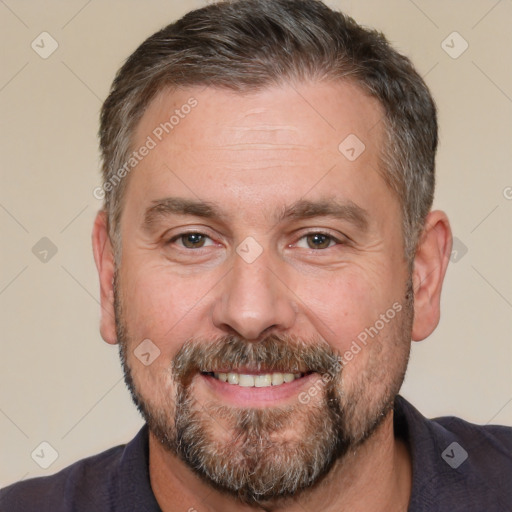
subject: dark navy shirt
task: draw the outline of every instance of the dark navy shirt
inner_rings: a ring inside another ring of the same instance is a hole
[[[454,417],[444,417],[429,421],[401,396],[396,398],[394,420],[395,435],[402,438],[408,443],[412,457],[413,482],[409,512],[512,512],[512,428],[501,426],[478,426]],[[150,486],[148,463],[148,429],[145,425],[131,442],[77,462],[54,475],[18,482],[0,491],[0,512],[161,512]]]

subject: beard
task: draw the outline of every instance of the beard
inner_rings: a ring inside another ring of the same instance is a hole
[[[262,506],[297,495],[318,485],[334,466],[373,435],[391,410],[404,378],[409,355],[413,313],[412,280],[408,284],[403,311],[389,326],[388,336],[374,339],[364,350],[370,351],[366,367],[349,382],[344,382],[344,366],[339,355],[321,338],[307,339],[289,335],[272,334],[257,342],[230,335],[210,340],[191,338],[184,343],[165,372],[167,380],[161,381],[162,389],[156,390],[143,389],[133,369],[135,363],[128,353],[136,346],[136,340],[131,339],[121,305],[119,286],[116,273],[114,285],[117,336],[125,381],[135,404],[145,420],[150,431],[166,450],[180,458],[206,483],[246,504]],[[244,367],[266,372],[315,373],[323,378],[316,383],[317,398],[287,406],[258,408],[232,407],[199,400],[196,396],[197,376],[207,374],[216,368],[235,368]],[[384,343],[392,344],[386,351],[386,356],[382,355]]]

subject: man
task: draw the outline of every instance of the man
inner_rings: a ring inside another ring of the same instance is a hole
[[[411,341],[428,337],[438,324],[441,288],[451,249],[449,220],[442,211],[431,211],[437,138],[436,108],[427,88],[408,60],[391,48],[382,35],[366,29],[315,0],[240,0],[197,9],[146,40],[121,68],[100,114],[104,185],[95,192],[106,200],[93,229],[93,247],[101,285],[101,335],[108,343],[119,344],[126,382],[147,424],[130,443],[78,462],[53,476],[23,482],[4,489],[0,495],[1,510],[12,511],[304,511],[512,511],[512,429],[496,426],[479,427],[452,417],[428,421],[398,394],[405,374]]]

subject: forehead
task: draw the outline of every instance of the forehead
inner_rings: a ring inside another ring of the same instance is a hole
[[[254,92],[241,92],[209,87],[191,87],[186,89],[161,91],[150,103],[135,131],[132,147],[136,150],[151,142],[152,147],[129,177],[135,186],[128,186],[127,196],[140,201],[157,199],[166,195],[176,195],[174,188],[180,188],[181,195],[194,195],[207,201],[229,196],[245,203],[248,209],[253,206],[265,206],[265,198],[279,197],[285,202],[287,193],[292,198],[317,191],[322,195],[343,185],[349,195],[370,185],[383,188],[384,184],[377,171],[383,136],[383,110],[377,100],[363,92],[360,87],[347,81],[291,84],[270,87]]]
[[[136,129],[134,141],[141,141],[151,132],[156,138],[172,135],[174,145],[179,145],[208,147],[216,144],[225,145],[242,142],[257,142],[258,137],[278,143],[294,142],[312,148],[334,143],[349,130],[369,143],[379,137],[381,126],[374,130],[383,116],[383,109],[376,99],[363,92],[359,86],[349,81],[334,82],[286,83],[256,91],[242,92],[225,89],[195,86],[190,88],[173,90],[164,89],[151,101]],[[169,133],[162,126],[163,134],[159,128],[159,123],[171,122]]]

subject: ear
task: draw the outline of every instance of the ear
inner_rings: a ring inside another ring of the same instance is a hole
[[[99,276],[100,284],[101,315],[100,328],[100,332],[103,339],[108,343],[113,344],[117,344],[117,338],[115,324],[114,296],[113,281],[115,267],[114,262],[114,254],[108,233],[107,220],[107,216],[105,210],[100,210],[97,215],[94,224],[92,235],[92,241],[94,257]]]
[[[428,214],[415,256],[413,275],[414,297],[414,320],[411,338],[415,341],[420,341],[429,336],[438,325],[440,317],[440,299],[442,286],[452,249],[452,234],[448,219],[445,213],[441,211],[433,211]]]

